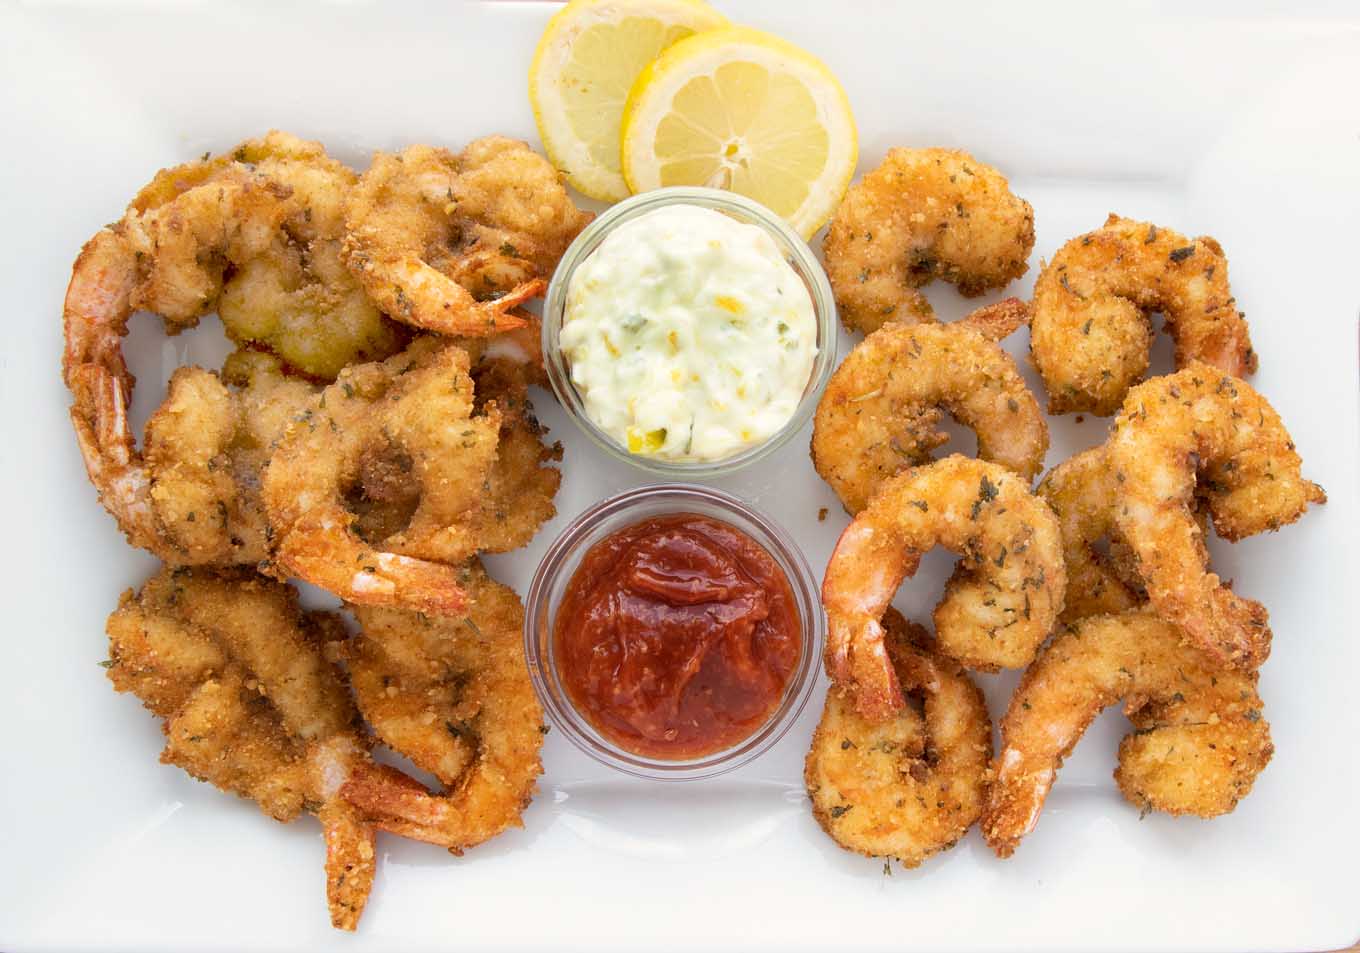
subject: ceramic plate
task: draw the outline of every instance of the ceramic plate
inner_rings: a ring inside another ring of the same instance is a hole
[[[896,144],[960,146],[1001,167],[1035,208],[1038,237],[1029,275],[1005,292],[1028,295],[1039,260],[1113,211],[1220,239],[1262,362],[1254,382],[1281,413],[1329,503],[1281,533],[1212,548],[1216,569],[1270,608],[1276,643],[1260,682],[1278,753],[1235,813],[1212,822],[1137,815],[1110,778],[1123,717],[1107,712],[1069,758],[1038,826],[1011,861],[996,861],[976,833],[915,872],[841,852],[812,822],[800,771],[822,693],[778,747],[753,765],[711,782],[671,785],[633,781],[590,762],[554,732],[544,746],[545,773],[523,827],[461,857],[383,835],[378,882],[357,936],[337,935],[326,923],[319,830],[310,819],[286,826],[158,761],[160,728],[132,697],[115,695],[104,677],[104,620],[122,591],[150,574],[152,559],[128,548],[83,476],[58,375],[61,299],[75,252],[156,170],[276,127],[323,140],[336,156],[361,167],[372,150],[423,141],[454,146],[493,131],[536,140],[524,83],[535,40],[556,5],[338,2],[310,6],[128,3],[0,5],[0,119],[7,134],[0,202],[11,225],[0,237],[5,312],[12,334],[0,356],[4,494],[12,533],[0,554],[9,607],[0,648],[0,712],[5,722],[0,800],[0,946],[7,950],[470,950],[803,949],[1322,950],[1360,938],[1355,890],[1357,758],[1357,499],[1360,150],[1360,21],[1340,5],[1196,4],[1138,4],[1072,9],[1031,4],[789,4],[772,0],[720,6],[818,53],[843,80],[857,115],[865,170]],[[748,473],[720,481],[789,527],[819,568],[847,519],[810,465],[805,435]],[[642,479],[592,448],[543,393],[537,406],[567,450],[559,513],[527,550],[488,562],[522,593],[545,546],[588,503]],[[216,367],[226,348],[214,321],[174,340],[140,317],[129,339],[139,423],[159,399],[170,368],[190,360]],[[924,621],[951,562],[937,552],[896,604]],[[1105,420],[1057,420],[1049,464],[1104,439]],[[969,305],[945,285],[928,291],[942,317],[957,318]],[[1014,675],[983,678],[994,716],[1003,712]],[[1024,331],[1007,346],[1023,355]]]

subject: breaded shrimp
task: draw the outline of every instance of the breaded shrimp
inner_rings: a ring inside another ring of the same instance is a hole
[[[243,142],[230,156],[286,190],[287,215],[265,252],[236,265],[225,281],[217,311],[231,340],[268,348],[291,366],[313,377],[332,381],[342,367],[354,362],[380,360],[400,350],[407,339],[400,325],[385,318],[341,261],[345,203],[358,178],[354,172],[328,156],[320,144],[274,130],[262,138]]]
[[[1193,362],[1179,372],[1149,381],[1130,390],[1107,445],[1117,487],[1115,521],[1136,557],[1137,568],[1153,607],[1219,664],[1255,667],[1267,657],[1270,633],[1266,608],[1259,603],[1236,595],[1207,569],[1202,530],[1193,515],[1197,498],[1206,505],[1218,536],[1234,541],[1297,521],[1309,504],[1326,502],[1322,488],[1300,476],[1301,460],[1283,424],[1269,403],[1246,383],[1205,364]]]
[[[378,767],[354,776],[341,793],[384,829],[441,845],[458,854],[519,823],[541,770],[539,755],[544,735],[541,708],[531,684],[523,651],[523,608],[514,591],[489,578],[476,560],[462,570],[460,581],[468,600],[465,612],[448,616],[425,615],[397,609],[354,608],[363,630],[350,649],[350,668],[360,708],[381,740],[439,779],[445,790],[437,796]]]
[[[1127,546],[1115,524],[1115,500],[1118,486],[1103,445],[1076,454],[1047,473],[1035,491],[1057,515],[1061,532],[1068,583],[1062,621],[1071,622],[1092,615],[1122,612],[1137,607],[1146,597],[1136,576],[1131,579],[1111,553]],[[1108,543],[1110,552],[1102,552],[1095,547],[1101,540]]]
[[[327,839],[327,890],[333,926],[353,931],[372,885],[376,859],[373,827],[338,794],[347,775],[367,759],[368,745],[346,685],[324,653],[345,633],[339,619],[326,613],[302,612],[293,588],[240,570],[224,574],[188,569],[163,569],[136,594],[126,592],[108,622],[110,653],[108,676],[118,691],[135,693],[149,710],[163,719],[167,742],[161,760],[231,793],[256,801],[265,813],[286,823],[305,811],[318,815]]]
[[[1229,289],[1227,261],[1219,244],[1208,236],[1191,239],[1168,229],[1111,214],[1103,227],[1067,242],[1042,270],[1035,285],[1030,350],[1048,391],[1051,414],[1083,411],[1105,416],[1116,412],[1129,388],[1140,380],[1148,367],[1152,331],[1148,313],[1161,311],[1175,343],[1175,358],[1178,369],[1197,359],[1237,378],[1256,371],[1257,359],[1250,342],[1247,325]]]
[[[1268,723],[1263,720],[1255,673],[1225,671],[1185,640],[1181,631],[1148,611],[1085,618],[1055,638],[1026,672],[1001,723],[1002,748],[982,821],[984,837],[999,857],[1007,857],[1034,827],[1060,764],[1101,710],[1121,700],[1136,730],[1121,741],[1116,779],[1125,798],[1140,809],[1212,817],[1230,812],[1247,793],[1273,753]]]
[[[480,416],[473,416],[473,386],[466,352],[426,337],[381,364],[350,365],[294,423],[271,460],[264,483],[264,498],[276,539],[276,562],[283,569],[359,605],[400,605],[431,612],[459,611],[464,603],[455,568],[479,549],[478,529],[485,517],[485,484],[494,465],[502,417],[493,401]],[[355,529],[358,516],[347,504],[347,491],[378,468],[386,468],[387,480],[418,487],[419,492],[400,526],[385,526],[390,535],[370,543]]]
[[[888,324],[868,336],[852,350],[833,375],[817,407],[811,446],[814,467],[836,492],[848,512],[858,513],[885,480],[903,469],[931,461],[933,450],[949,439],[935,428],[945,412],[977,433],[979,458],[1004,465],[1031,481],[1040,471],[1048,445],[1048,430],[1038,404],[1021,377],[1013,359],[997,345],[991,335],[1008,333],[1028,317],[1024,303],[1010,298],[949,325]]]
[[[823,246],[826,266],[841,317],[847,327],[868,334],[889,320],[912,324],[934,322],[933,309],[917,289],[938,278],[956,285],[962,295],[971,297],[1003,286],[1024,274],[1034,241],[1033,210],[1028,203],[1012,194],[1004,175],[959,150],[893,148],[880,165],[849,190],[831,222]]]
[[[192,326],[215,306],[226,268],[260,254],[268,245],[286,213],[283,190],[241,165],[212,159],[164,171],[140,194],[120,221],[100,231],[85,245],[75,264],[63,307],[64,334],[63,377],[74,398],[70,414],[86,469],[103,502],[132,544],[173,562],[178,556],[162,532],[150,498],[150,479],[127,418],[134,382],[121,353],[122,340],[133,312],[145,309],[160,315],[171,334]]]
[[[542,374],[542,364],[525,363],[510,357],[496,357],[496,351],[487,351],[471,368],[476,390],[476,409],[481,413],[487,405],[496,407],[501,417],[496,460],[487,479],[481,515],[476,528],[479,550],[494,553],[511,551],[529,543],[541,525],[556,515],[554,499],[561,482],[561,470],[552,464],[562,461],[563,451],[560,441],[549,444],[544,441],[548,431],[538,420],[528,394],[528,384]]]
[[[886,651],[902,687],[921,707],[905,706],[894,718],[877,725],[858,715],[840,688],[831,687],[805,763],[805,782],[816,820],[841,847],[862,854],[895,858],[906,867],[916,867],[931,856],[954,845],[980,816],[986,792],[992,752],[992,726],[981,692],[958,665],[932,651],[926,631],[890,608],[883,617]]]
[[[134,383],[120,350],[131,315],[144,309],[160,315],[169,334],[195,325],[202,316],[220,308],[231,337],[269,345],[308,374],[326,376],[361,354],[385,355],[398,347],[403,336],[377,312],[338,261],[337,195],[354,176],[326,157],[320,146],[275,131],[262,139],[244,143],[230,154],[164,169],[132,200],[121,220],[95,234],[77,258],[65,298],[63,376],[74,397],[71,416],[89,477],[130,542],[172,563],[252,562],[260,557],[247,528],[228,527],[213,541],[205,525],[166,530],[167,493],[153,494],[157,476],[139,451],[127,417]],[[193,413],[222,436],[232,429],[224,417],[205,419],[209,402],[227,408],[223,389],[199,371],[182,377],[178,396],[202,402]],[[206,435],[179,428],[185,451],[213,451]],[[174,413],[190,412],[182,403]]]
[[[245,351],[232,354],[220,375],[195,367],[178,368],[172,376],[166,398],[146,423],[145,469],[149,480],[149,502],[166,559],[185,565],[254,565],[268,558],[272,547],[261,491],[263,473],[274,444],[315,397],[316,387],[284,375],[278,359],[265,353]]]
[[[1028,664],[1062,609],[1066,581],[1058,523],[1046,505],[1030,493],[1026,480],[998,465],[955,455],[892,477],[842,534],[827,566],[822,592],[829,623],[825,663],[832,680],[849,694],[859,715],[872,723],[884,722],[903,709],[903,696],[885,649],[881,618],[902,581],[916,573],[922,555],[938,544],[959,554],[961,558],[934,613],[938,650],[972,668],[991,670]]]
[[[347,265],[381,308],[394,318],[417,327],[450,335],[485,335],[513,329],[524,323],[513,308],[541,293],[565,249],[593,215],[574,206],[553,166],[522,142],[493,135],[473,142],[460,154],[428,146],[411,146],[399,154],[377,153],[347,203],[344,254]]]

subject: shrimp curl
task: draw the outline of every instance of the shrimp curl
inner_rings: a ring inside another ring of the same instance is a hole
[[[1146,611],[1086,618],[1057,636],[1026,671],[1001,722],[1002,747],[996,762],[996,774],[982,819],[983,836],[999,857],[1008,857],[1035,825],[1062,762],[1100,711],[1122,700],[1136,731],[1122,740],[1115,778],[1124,797],[1140,809],[1212,817],[1229,812],[1246,795],[1274,752],[1253,673],[1225,671],[1184,639],[1181,630]]]
[[[961,294],[970,298],[1003,286],[1025,274],[1034,241],[1033,209],[1012,193],[1003,174],[962,151],[933,148],[919,149],[893,148],[879,166],[850,188],[832,220],[823,245],[826,268],[841,317],[847,328],[868,334],[890,320],[911,324],[935,322],[933,311],[919,288],[937,279],[956,285]]]
[[[902,691],[885,648],[881,620],[899,585],[916,572],[923,554],[939,544],[961,556],[934,614],[938,650],[971,668],[991,670],[1028,664],[1063,608],[1066,579],[1059,528],[1055,516],[1016,473],[995,464],[954,455],[892,477],[844,532],[833,551],[824,579],[822,594],[829,624],[825,663],[833,682],[851,694],[857,714],[876,724],[895,716],[904,706]]]

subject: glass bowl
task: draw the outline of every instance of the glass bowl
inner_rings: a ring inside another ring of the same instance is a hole
[[[775,213],[748,198],[727,191],[698,187],[668,187],[636,195],[609,208],[590,223],[567,249],[555,271],[546,295],[542,325],[542,348],[547,375],[557,397],[571,419],[602,449],[614,456],[655,475],[670,478],[706,478],[729,474],[762,458],[786,442],[809,419],[836,363],[836,309],[828,278],[808,245]],[[793,416],[767,440],[716,461],[678,461],[633,454],[587,415],[582,397],[572,381],[568,361],[560,349],[559,336],[564,322],[568,288],[573,273],[617,226],[649,212],[673,204],[689,204],[717,210],[743,223],[759,226],[769,234],[809,291],[814,311],[817,353],[801,400]]]
[[[576,746],[598,761],[630,775],[657,780],[689,780],[710,778],[751,762],[778,742],[800,715],[813,689],[825,634],[825,619],[819,597],[818,582],[791,536],[770,519],[732,495],[708,487],[688,484],[659,484],[631,489],[595,504],[577,517],[550,546],[537,570],[526,599],[524,639],[528,666],[533,684],[553,724]],[[556,611],[576,570],[588,550],[606,536],[648,518],[673,513],[695,513],[732,525],[767,550],[785,573],[797,606],[802,627],[800,655],[779,702],[758,730],[729,748],[691,760],[681,761],[652,758],[627,751],[600,733],[573,705],[558,672],[553,647]]]

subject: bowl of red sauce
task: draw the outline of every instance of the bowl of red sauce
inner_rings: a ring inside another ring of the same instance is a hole
[[[813,687],[826,629],[816,580],[796,544],[780,526],[738,498],[712,488],[688,484],[661,484],[632,489],[597,503],[575,519],[547,551],[526,598],[525,647],[531,676],[551,720],[574,744],[599,761],[637,777],[684,780],[712,777],[748,763],[775,745],[802,712]]]

